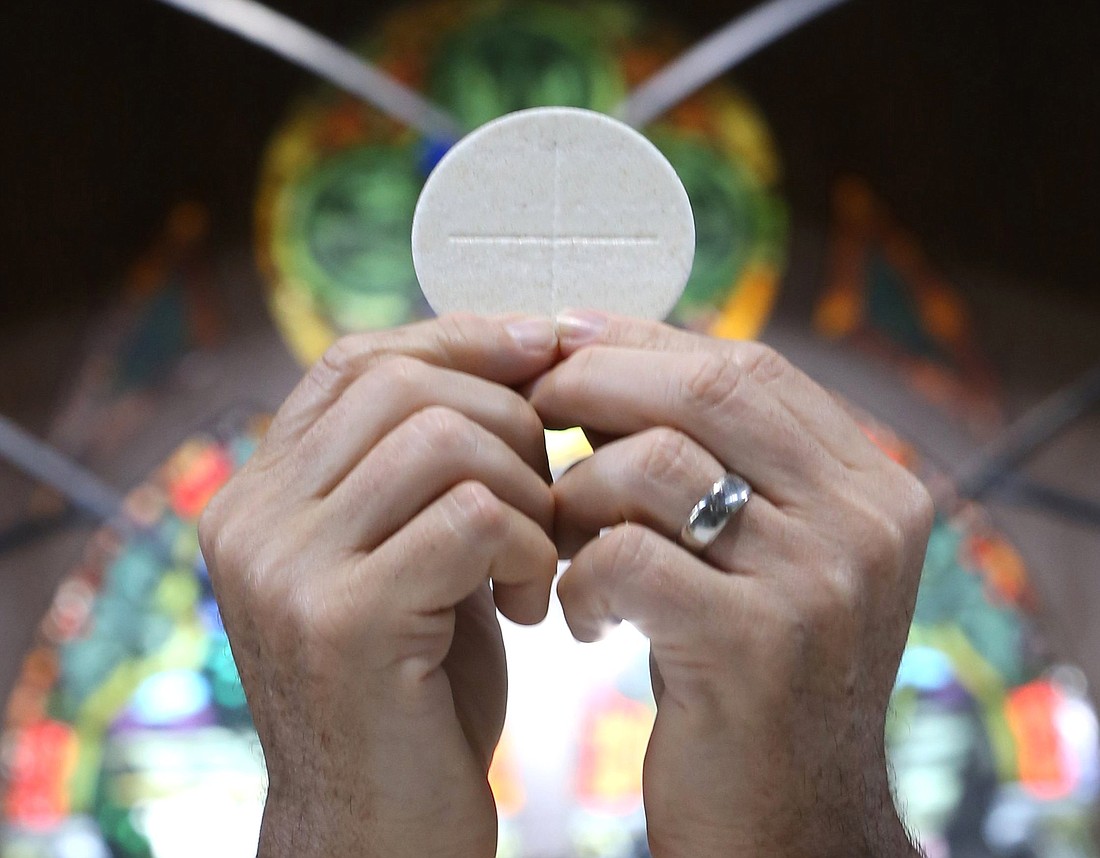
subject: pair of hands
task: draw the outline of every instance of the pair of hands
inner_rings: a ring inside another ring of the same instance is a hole
[[[645,763],[643,796],[654,858],[915,856],[891,801],[883,748],[884,715],[909,624],[932,514],[928,493],[911,475],[876,450],[832,397],[763,345],[710,339],[657,324],[584,312],[557,319],[453,317],[340,340],[282,405],[257,453],[210,504],[200,524],[201,541],[267,762],[270,782],[259,855],[492,858],[498,822],[486,774],[504,722],[507,679],[497,609],[518,623],[536,623],[545,617],[558,556],[573,558],[556,588],[573,635],[590,641],[621,617],[648,635],[658,712]],[[754,498],[700,556],[679,546],[678,533],[694,503],[726,470],[742,474],[755,489]],[[542,428],[582,425],[599,448],[550,486]]]

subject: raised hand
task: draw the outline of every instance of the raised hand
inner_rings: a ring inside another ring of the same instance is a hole
[[[530,405],[511,389],[545,371],[559,356],[550,320],[451,317],[398,330],[343,338],[305,377],[280,410],[258,452],[211,503],[200,524],[201,542],[266,759],[270,784],[260,841],[260,856],[322,856],[491,858],[495,852],[496,814],[486,775],[503,724],[506,692],[504,653],[494,605],[515,622],[535,623],[545,615],[557,557],[549,533],[553,511],[541,422]]]
[[[565,359],[531,387],[530,401],[549,426],[581,425],[602,441],[595,455],[571,468],[555,486],[557,544],[573,561],[557,589],[574,636],[590,641],[623,617],[649,635],[658,713],[645,761],[644,798],[654,858],[844,858],[916,855],[892,805],[884,755],[884,715],[907,632],[932,515],[930,497],[917,480],[874,448],[834,399],[771,350],[756,344],[714,340],[649,323],[580,312],[559,320],[559,342]],[[756,493],[712,543],[698,554],[679,544],[680,531],[693,505],[726,471],[743,475]]]

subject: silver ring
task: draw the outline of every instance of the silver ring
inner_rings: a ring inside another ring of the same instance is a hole
[[[695,505],[681,531],[680,538],[685,547],[697,553],[702,551],[713,543],[728,522],[748,501],[753,491],[748,483],[740,476],[732,473],[727,473],[713,485],[706,495]]]

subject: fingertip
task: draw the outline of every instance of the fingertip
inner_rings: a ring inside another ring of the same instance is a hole
[[[435,342],[427,351],[442,354],[441,364],[509,386],[524,384],[559,360],[557,339],[552,320],[548,318],[522,314],[509,314],[490,317],[465,312],[448,314],[429,321]]]
[[[572,636],[578,641],[584,643],[594,643],[603,639],[621,624],[622,620],[596,606],[591,599],[592,592],[585,593],[586,589],[580,581],[578,574],[581,570],[573,568],[576,564],[570,564],[570,568],[559,578],[555,589],[566,622]]]
[[[568,308],[559,313],[554,320],[557,340],[563,355],[567,355],[586,345],[599,341],[611,322],[609,314],[593,310]]]
[[[621,620],[616,622],[605,622],[597,626],[591,626],[585,627],[569,625],[571,633],[576,640],[581,643],[597,643],[603,640],[607,637],[621,625]]]
[[[516,345],[523,352],[537,356],[546,356],[556,353],[559,344],[558,335],[554,321],[548,317],[522,315],[505,317],[504,322],[505,329]]]
[[[599,527],[588,527],[578,522],[579,515],[573,508],[572,494],[569,490],[573,485],[573,481],[568,479],[569,468],[565,473],[559,476],[552,488],[554,507],[553,538],[559,557],[564,560],[571,560],[582,548],[599,535]]]
[[[528,557],[527,572],[522,574],[522,580],[502,581],[491,573],[493,596],[497,609],[510,620],[521,625],[536,625],[544,620],[548,612],[553,583],[557,572],[558,558],[556,549],[546,534],[541,534],[540,545],[534,553],[537,557]]]
[[[493,596],[497,609],[509,620],[520,625],[531,626],[536,625],[543,621],[548,614],[550,592],[549,588],[543,588],[533,584],[519,585],[493,583]]]
[[[580,643],[595,643],[603,640],[622,624],[622,620],[615,618],[606,618],[595,620],[588,618],[583,618],[565,609],[564,615],[571,634]]]
[[[559,313],[554,320],[560,352],[564,358],[587,346],[595,344],[649,350],[698,348],[708,338],[701,338],[699,334],[675,328],[661,321],[621,316],[588,309],[567,308]]]

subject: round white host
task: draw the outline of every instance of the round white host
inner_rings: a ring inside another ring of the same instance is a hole
[[[552,315],[565,308],[590,308],[639,317],[663,319],[677,302],[691,271],[695,246],[694,222],[688,197],[674,169],[652,143],[632,128],[603,114],[574,108],[538,108],[510,114],[482,126],[457,143],[430,174],[418,202],[412,228],[413,259],[422,290],[435,312],[471,311],[482,314],[521,312]]]

